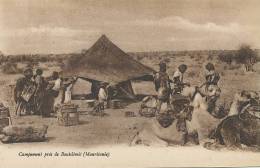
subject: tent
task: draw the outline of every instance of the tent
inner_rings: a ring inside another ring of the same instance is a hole
[[[154,70],[146,66],[135,60],[119,48],[114,44],[103,34],[97,41],[94,45],[85,52],[77,56],[71,57],[67,64],[63,70],[63,76],[76,76],[92,83],[94,89],[99,82],[105,82],[113,86],[114,86],[114,90],[117,90],[117,97],[125,97],[133,99],[135,97],[134,94],[131,83],[131,80],[152,80],[152,75]]]

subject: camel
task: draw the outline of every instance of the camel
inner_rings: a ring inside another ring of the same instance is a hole
[[[214,139],[216,142],[208,142],[204,144],[204,147],[211,149],[216,149],[224,147],[227,147],[231,149],[235,149],[240,148],[238,149],[260,150],[260,117],[259,115],[260,111],[259,94],[255,92],[249,91],[243,91],[240,93],[235,95],[235,99],[241,101],[233,102],[230,111],[229,116],[222,120],[218,125],[215,132],[210,138]],[[241,146],[245,144],[247,146]],[[241,105],[238,104],[243,104]]]
[[[220,97],[221,90],[216,86],[211,85],[208,89],[207,94],[203,94],[201,90],[195,87],[185,87],[183,90],[183,96],[189,97],[191,101],[191,105],[195,108],[192,113],[192,118],[189,122],[189,119],[185,120],[188,131],[188,136],[187,140],[194,144],[198,144],[200,140],[206,139],[215,129],[220,122],[220,119],[228,115],[227,113],[223,112],[223,109],[215,107],[216,100]],[[142,130],[138,131],[132,140],[131,145],[140,144],[148,145],[148,146],[152,145],[161,146],[167,146],[173,144],[183,144],[182,134],[176,129],[176,122],[178,121],[173,122],[170,126],[166,128],[162,127],[156,119],[153,119],[151,123],[145,124]],[[245,94],[239,94],[243,98],[237,99],[232,103],[236,103],[232,105],[238,109],[241,108],[234,105],[238,104],[244,104],[236,101],[248,101],[248,99],[245,99]]]
[[[192,132],[187,134],[187,135],[184,140],[184,136],[183,132],[179,131],[178,128],[178,119],[172,120],[170,124],[167,124],[170,126],[164,126],[166,125],[160,123],[160,119],[159,121],[157,117],[152,119],[153,120],[149,123],[145,124],[142,130],[137,132],[130,144],[132,146],[139,144],[145,145],[148,146],[157,146],[164,147],[172,145],[177,144],[185,145],[188,141],[193,144],[199,144],[198,140],[198,136],[196,132]],[[181,118],[185,120],[191,120],[192,112],[192,108],[187,108],[182,110],[179,114],[180,118]],[[165,102],[162,106],[163,109],[167,108]],[[168,117],[171,118],[170,114]],[[162,113],[165,114],[166,116],[166,113]]]
[[[250,102],[259,98],[259,96],[256,92],[252,91],[241,91],[240,93],[236,93],[231,104],[229,111],[225,110],[224,107],[216,107],[216,103],[220,95],[221,91],[217,86],[211,85],[208,90],[207,94],[204,96],[198,91],[194,87],[184,88],[183,95],[190,96],[195,94],[191,102],[194,108],[191,122],[187,122],[188,128],[192,131],[197,130],[199,135],[199,139],[200,141],[208,138],[215,130],[221,121],[228,116],[235,115],[243,112],[250,104]],[[196,94],[194,93],[199,92]]]

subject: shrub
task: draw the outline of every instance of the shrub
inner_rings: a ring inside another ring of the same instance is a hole
[[[165,58],[163,61],[166,63],[170,63],[171,62],[170,58]]]
[[[218,55],[218,59],[221,61],[226,63],[230,65],[231,64],[233,59],[234,59],[234,55],[233,54],[229,52],[230,53],[222,53]]]
[[[8,62],[6,63],[2,66],[2,72],[6,74],[15,74],[22,73],[22,69],[18,68],[16,63]]]
[[[257,55],[254,50],[253,51],[249,45],[242,45],[238,51],[236,57],[236,61],[239,63],[246,64],[249,60],[251,63],[255,63],[257,59],[257,58],[256,54]]]

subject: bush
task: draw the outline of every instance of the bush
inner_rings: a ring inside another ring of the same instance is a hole
[[[165,58],[163,61],[166,63],[170,63],[171,62],[170,58]]]
[[[232,62],[234,58],[234,55],[231,53],[222,53],[218,55],[218,59],[221,61],[226,63],[230,65]]]
[[[22,69],[18,68],[16,63],[6,62],[8,63],[5,63],[2,67],[2,72],[6,74],[16,74],[21,73],[24,71]]]
[[[251,63],[255,63],[257,59],[257,58],[256,54],[257,55],[254,50],[253,51],[249,45],[242,45],[238,51],[236,57],[236,61],[239,63],[246,64],[249,60]]]
[[[209,61],[213,60],[214,56],[213,58],[213,55],[209,54],[207,58],[208,61],[209,59]]]

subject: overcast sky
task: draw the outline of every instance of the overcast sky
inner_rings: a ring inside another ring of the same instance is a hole
[[[243,43],[249,44],[256,48],[260,48],[260,0],[192,0],[188,1],[184,0],[173,0],[169,1],[163,0],[114,0],[100,1],[95,0],[91,1],[83,0],[0,0],[0,50],[6,54],[39,53],[58,53],[79,52],[83,49],[88,49],[102,34],[106,34],[109,38],[122,49],[126,51],[144,51],[167,50],[227,49],[234,49]]]

